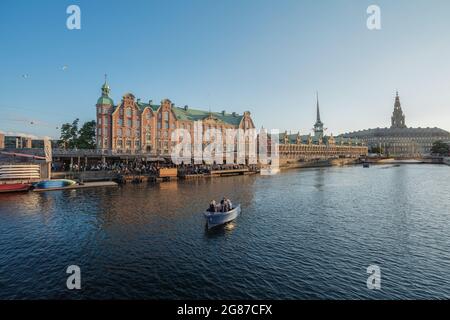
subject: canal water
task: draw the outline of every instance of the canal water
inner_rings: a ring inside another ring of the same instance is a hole
[[[151,185],[128,185],[116,188],[85,189],[37,193],[0,195],[0,298],[52,298],[77,299],[82,298],[167,299],[351,299],[450,298],[450,167],[434,165],[413,165],[358,167],[340,167],[286,171],[276,176],[243,176],[174,182]],[[211,199],[218,199],[225,195],[242,206],[242,214],[234,223],[208,232],[201,214]],[[66,284],[68,265],[78,265],[81,269],[81,290],[67,290]],[[368,265],[378,265],[381,270],[381,290],[368,290],[366,282]]]

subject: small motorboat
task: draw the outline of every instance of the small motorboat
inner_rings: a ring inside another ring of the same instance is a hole
[[[14,184],[0,184],[0,193],[13,192],[23,192],[27,191],[31,188],[31,184],[21,183],[16,183]]]
[[[241,212],[241,209],[240,204],[228,211],[224,212],[213,212],[207,211],[203,214],[206,220],[208,229],[210,229],[217,226],[225,224],[232,221],[238,217]]]
[[[370,167],[369,162],[363,162],[363,168],[369,168]]]
[[[72,180],[66,179],[56,179],[54,180],[44,180],[34,184],[34,188],[37,189],[55,189],[67,187],[76,184],[76,182]]]

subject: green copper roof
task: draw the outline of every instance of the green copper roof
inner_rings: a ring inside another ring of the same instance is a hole
[[[103,96],[101,97],[97,100],[97,104],[112,105],[114,105],[113,100],[110,98],[106,96]]]
[[[202,120],[210,116],[210,115],[214,118],[225,123],[235,126],[239,125],[243,117],[242,115],[225,113],[212,112],[194,109],[188,108],[187,110],[183,108],[177,107],[173,107],[172,109],[174,113],[178,120],[186,120],[195,121]]]
[[[206,118],[211,115],[214,118],[225,123],[235,126],[239,125],[243,117],[242,115],[226,113],[211,112],[207,111],[200,110],[188,108],[187,109],[180,107],[173,107],[172,110],[178,120],[183,121],[197,121],[202,120]],[[148,104],[148,103],[137,102],[136,104],[141,111],[150,106],[155,113],[161,105]]]
[[[139,101],[140,102],[136,102],[136,104],[141,112],[142,111],[145,109],[145,108],[150,106],[152,110],[152,111],[156,112],[160,106],[161,105],[155,105],[153,104],[151,105],[147,103],[143,103]]]

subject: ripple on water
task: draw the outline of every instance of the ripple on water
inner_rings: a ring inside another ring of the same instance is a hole
[[[450,237],[449,187],[450,169],[442,166],[410,166],[390,166],[328,168],[284,172],[274,177],[247,176],[152,185],[130,185],[118,188],[106,188],[10,195],[0,195],[0,298],[119,298],[266,299],[374,299],[450,298],[450,251]],[[206,231],[201,213],[208,202],[224,195],[242,204],[242,214],[236,221],[222,228]],[[66,266],[77,263],[82,269],[83,290],[76,292],[65,290]],[[382,291],[369,291],[366,286],[366,267],[372,264],[380,265],[382,272]]]

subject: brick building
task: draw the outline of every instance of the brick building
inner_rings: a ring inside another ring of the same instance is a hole
[[[106,81],[101,88],[102,94],[96,103],[97,112],[97,148],[106,151],[121,153],[143,153],[161,155],[168,155],[176,141],[171,141],[172,131],[179,128],[188,130],[193,138],[194,134],[194,122],[202,120],[203,130],[215,128],[224,131],[233,128],[247,130],[255,127],[249,111],[242,114],[222,112],[209,112],[191,108],[187,106],[181,107],[176,106],[168,99],[162,100],[160,104],[154,104],[151,100],[145,103],[130,93],[126,93],[116,106],[110,96],[110,88]]]

